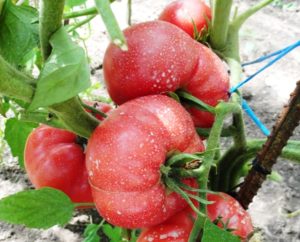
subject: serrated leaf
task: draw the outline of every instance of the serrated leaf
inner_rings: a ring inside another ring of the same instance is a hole
[[[89,224],[84,231],[84,238],[83,242],[99,242],[100,240],[100,238],[97,232],[98,232],[99,228],[99,225],[97,224]]]
[[[21,64],[25,62],[24,57],[33,49],[37,47],[39,42],[38,31],[38,26],[37,22],[38,16],[37,10],[29,6],[18,6],[14,5],[11,1],[6,1],[3,7],[2,13],[0,19],[0,53],[7,61],[16,66],[21,67],[23,66]]]
[[[87,59],[83,49],[72,41],[64,28],[60,28],[51,38],[50,43],[53,49],[51,54],[44,66],[38,79],[36,91],[32,102],[28,110],[33,110],[39,107],[44,107],[65,101],[73,97],[90,86],[90,73]]]
[[[16,118],[11,118],[6,121],[5,126],[4,137],[10,147],[12,153],[14,157],[18,157],[19,163],[21,167],[24,167],[24,155],[23,155],[27,138],[28,136],[35,127],[37,127],[37,124],[28,122],[21,121]]]
[[[81,5],[87,2],[87,0],[67,0],[66,3],[67,6],[71,8],[77,6]]]
[[[202,242],[239,242],[241,241],[239,237],[235,236],[229,232],[222,229],[217,226],[207,219],[204,226],[203,233]]]
[[[50,188],[45,188],[37,190],[29,190],[20,192],[4,198],[0,200],[0,220],[15,224],[21,224],[26,226],[30,228],[49,228],[55,225],[64,225],[71,219],[74,207],[74,206],[69,197],[62,192],[58,190]]]
[[[109,224],[104,224],[106,225],[103,225],[102,229],[105,235],[109,238],[111,242],[118,242],[122,241],[122,228],[118,227],[113,227]]]

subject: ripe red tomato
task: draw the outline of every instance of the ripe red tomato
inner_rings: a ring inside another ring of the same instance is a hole
[[[178,0],[173,2],[166,6],[162,13],[160,14],[159,19],[160,20],[166,21],[171,23],[182,29],[192,37],[194,37],[194,23],[199,33],[200,33],[203,28],[208,28],[207,20],[211,20],[211,9],[206,5],[204,1],[200,0]]]
[[[81,203],[86,202],[93,202],[90,186],[88,182],[88,177],[85,165],[85,156],[83,147],[77,143],[77,136],[74,134],[68,131],[47,126],[48,125],[41,125],[32,132],[28,137],[24,153],[25,159],[25,168],[32,183],[36,188],[51,187],[61,190],[69,196],[73,202]],[[98,103],[98,108],[100,111],[107,112],[112,108],[104,104]],[[89,104],[94,105],[94,103],[90,103]]]
[[[222,218],[222,222],[226,224],[227,220],[229,222],[226,228],[234,230],[231,232],[243,239],[246,239],[249,234],[253,232],[254,229],[252,223],[251,218],[247,211],[243,209],[239,202],[232,197],[227,194],[223,193],[217,194],[208,194],[207,197],[209,201],[213,201],[216,202],[207,206],[208,214],[209,218],[213,221],[220,217]],[[224,227],[220,221],[218,224],[219,227]]]
[[[137,97],[154,94],[160,94],[179,89],[183,89],[210,104],[215,105],[220,100],[228,100],[229,79],[227,72],[221,60],[208,48],[192,39],[184,32],[172,24],[162,21],[153,21],[135,25],[125,30],[124,33],[126,37],[129,50],[123,51],[113,44],[110,44],[106,51],[103,64],[104,72],[104,77],[108,91],[111,97],[118,105]],[[213,124],[213,117],[210,113],[197,111],[190,109],[196,126],[209,127]]]
[[[95,204],[101,216],[114,225],[130,228],[148,227],[162,222],[188,205],[176,192],[167,193],[165,185],[161,182],[160,166],[165,162],[168,152],[176,150],[190,152],[203,151],[204,147],[202,142],[196,134],[190,116],[176,101],[168,97],[160,95],[153,95],[135,99],[122,105],[111,113],[109,117],[96,128],[88,142],[86,163]],[[194,185],[194,180],[184,180],[189,185]]]
[[[189,207],[174,215],[163,223],[150,228],[144,229],[138,238],[136,242],[150,242],[148,241],[155,242],[187,242],[189,238],[190,233],[192,229],[195,217],[195,214]]]
[[[238,236],[242,239],[246,239],[249,234],[253,232],[253,228],[250,216],[249,215],[234,198],[224,193],[217,194],[207,194],[208,201],[214,201],[215,203],[207,206],[208,216],[212,222],[219,217],[223,217],[222,218],[223,223],[226,223],[229,218],[229,221],[227,229],[233,229],[232,233]],[[163,223],[143,230],[137,241],[138,242],[145,242],[149,241],[154,242],[187,242],[196,216],[195,212],[188,207],[184,210],[176,214],[169,219]],[[224,226],[219,221],[218,226],[222,228]]]

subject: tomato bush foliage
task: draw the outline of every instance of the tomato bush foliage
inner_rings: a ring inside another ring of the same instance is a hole
[[[84,233],[84,242],[99,241],[104,235],[111,241],[176,241],[233,242],[249,239],[254,229],[249,215],[238,202],[243,199],[237,195],[238,200],[224,193],[236,187],[249,171],[249,161],[255,157],[265,140],[246,140],[242,110],[242,96],[240,92],[229,94],[229,85],[240,81],[241,71],[238,32],[244,21],[271,1],[266,0],[234,18],[230,19],[231,1],[211,1],[212,5],[208,6],[201,0],[178,0],[165,7],[156,20],[135,24],[121,31],[110,7],[114,0],[95,0],[95,7],[85,8],[86,0],[39,0],[40,8],[25,1],[0,0],[0,112],[5,121],[4,137],[10,147],[12,155],[18,158],[20,166],[25,169],[30,180],[36,189],[29,189],[0,199],[0,219],[9,223],[22,224],[32,228],[48,228],[57,224],[64,225],[71,219],[73,209],[95,207],[103,219],[100,224],[89,224]],[[116,107],[82,100],[91,90],[89,61],[83,48],[78,44],[80,35],[77,29],[92,20],[99,12],[111,39],[103,60],[103,74],[108,93]],[[280,155],[299,162],[299,142],[290,141]],[[222,149],[220,140],[223,136],[233,140],[233,145],[228,150]],[[230,114],[234,121],[228,126],[223,123]],[[131,14],[131,0],[128,5]]]

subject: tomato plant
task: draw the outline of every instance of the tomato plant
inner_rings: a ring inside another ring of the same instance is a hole
[[[166,160],[168,153],[178,151],[185,151],[192,152],[203,151],[204,147],[193,127],[193,123],[187,112],[174,100],[166,96],[154,95],[139,98],[123,104],[110,115],[94,132],[88,142],[86,163],[95,203],[99,212],[106,220],[115,225],[130,228],[136,228],[150,226],[160,223],[188,205],[183,200],[176,192],[167,193],[165,185],[161,181],[160,167]]]
[[[195,26],[198,33],[208,28],[208,22],[211,18],[211,9],[207,6],[205,2],[201,0],[177,0],[167,5],[160,15],[158,19],[169,22],[175,25],[183,30],[187,33],[192,37],[195,37]]]
[[[7,222],[25,225],[32,228],[48,228],[57,224],[64,225],[70,220],[74,208],[95,204],[100,214],[109,224],[90,225],[84,234],[89,241],[99,241],[99,229],[113,240],[134,240],[136,233],[118,227],[143,229],[139,241],[155,239],[174,241],[215,241],[235,242],[246,238],[253,230],[249,216],[234,199],[225,194],[215,195],[212,191],[223,191],[235,190],[237,199],[246,209],[257,190],[270,172],[278,156],[299,161],[299,141],[287,142],[300,119],[298,110],[300,93],[299,84],[268,140],[254,140],[246,137],[242,109],[246,107],[241,92],[229,88],[229,83],[236,86],[241,80],[242,68],[239,50],[239,31],[245,20],[273,0],[264,0],[241,13],[232,11],[232,1],[211,1],[211,10],[200,0],[175,1],[164,9],[158,20],[135,24],[121,31],[110,6],[115,0],[94,0],[95,6],[88,8],[82,7],[86,0],[74,1],[39,0],[39,8],[31,1],[0,0],[0,113],[5,119],[4,137],[22,167],[25,155],[25,167],[32,182],[37,189],[31,189],[8,196],[0,200],[0,219]],[[99,107],[81,102],[82,92],[88,95],[91,83],[89,61],[83,48],[77,43],[83,39],[77,29],[91,21],[99,12],[111,39],[102,64],[96,67],[99,72],[102,67],[109,96],[119,107],[112,112],[107,105],[99,105],[102,112],[96,111]],[[232,139],[232,146],[224,150],[222,138]],[[194,36],[194,26],[205,38]],[[128,4],[129,24],[132,9],[130,0]],[[245,179],[238,191],[234,189],[242,179]],[[205,147],[198,135],[206,137]],[[109,117],[105,120],[103,112],[109,112]],[[79,11],[72,8],[82,5]],[[270,55],[280,54],[287,53],[280,51]],[[84,147],[88,139],[86,154]],[[263,151],[256,155],[262,146]]]
[[[111,97],[118,105],[134,98],[147,95],[171,92],[181,89],[185,90],[204,102],[214,106],[221,100],[228,100],[229,78],[224,65],[220,59],[210,49],[195,41],[174,25],[161,21],[153,21],[135,25],[125,30],[124,34],[126,38],[128,47],[128,51],[125,52],[121,50],[114,44],[110,44],[106,51],[103,64],[105,81]],[[213,124],[213,115],[207,112],[201,111],[194,108],[188,108],[191,112],[196,126],[209,127]]]

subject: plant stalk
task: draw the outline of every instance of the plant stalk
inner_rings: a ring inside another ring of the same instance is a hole
[[[231,13],[232,0],[226,0],[228,1],[220,0],[214,0],[213,3],[212,25],[212,27],[210,35],[210,43],[213,48],[219,51],[221,51],[226,47],[228,30],[229,25],[230,11]]]
[[[294,130],[298,125],[300,120],[300,81],[299,81],[294,91],[291,95],[291,97],[288,105],[284,107],[284,108],[279,116],[270,136],[268,138],[262,149],[259,153],[256,158],[256,164],[251,169],[240,189],[237,195],[237,197],[241,204],[244,208],[248,208],[249,205],[269,173],[271,173],[272,167],[276,162],[288,140],[291,137]]]
[[[1,55],[0,57],[0,93],[8,97],[22,100],[26,102],[31,102],[34,92],[34,86],[30,84],[34,82],[33,78],[31,78],[12,67],[8,62],[7,63]]]

